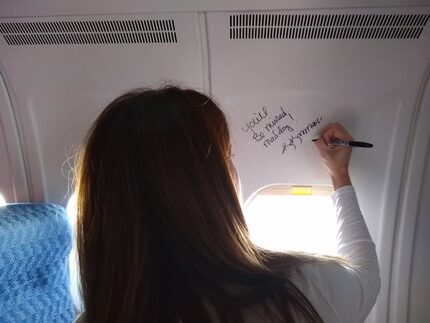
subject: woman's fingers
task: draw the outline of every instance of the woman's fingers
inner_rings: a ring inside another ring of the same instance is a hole
[[[324,137],[322,136],[315,141],[314,142],[320,153],[321,154],[325,152],[325,151],[330,149],[330,148],[327,143]]]
[[[339,123],[332,123],[323,128],[322,133],[322,135],[328,145],[332,139],[338,139],[347,141],[352,140],[352,137],[343,126]]]

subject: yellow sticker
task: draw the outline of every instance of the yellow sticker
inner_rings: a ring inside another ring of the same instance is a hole
[[[312,186],[293,186],[292,189],[291,193],[294,195],[312,195]]]

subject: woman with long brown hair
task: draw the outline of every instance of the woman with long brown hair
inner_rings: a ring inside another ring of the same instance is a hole
[[[374,247],[358,207],[348,174],[350,149],[332,148],[327,145],[330,138],[349,139],[349,134],[338,124],[328,126],[316,144],[328,169],[336,191],[334,197],[341,225],[340,251],[346,262],[303,256],[266,252],[251,243],[237,193],[238,179],[231,161],[231,148],[227,122],[220,108],[207,96],[194,90],[166,87],[161,89],[140,89],[131,91],[114,100],[100,115],[90,130],[79,159],[77,174],[78,217],[77,238],[82,290],[86,312],[78,321],[95,322],[235,322],[342,322],[348,317],[350,322],[363,320],[373,305],[379,289],[379,271]]]

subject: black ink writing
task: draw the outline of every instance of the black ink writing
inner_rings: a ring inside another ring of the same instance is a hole
[[[288,148],[294,148],[295,151],[297,147],[296,144],[296,140],[300,140],[300,144],[302,143],[302,139],[295,136],[291,136],[289,139],[289,141],[288,146],[286,142],[285,141],[282,145],[283,151],[282,149],[282,154],[286,153]]]
[[[289,141],[282,144],[282,154],[284,154],[289,150],[287,149],[292,149],[296,150],[298,145],[303,143],[303,137],[309,133],[314,128],[320,124],[322,119],[322,116],[316,119],[308,124],[305,128],[301,129],[298,133],[289,137]]]
[[[275,145],[278,141],[282,142],[282,154],[286,154],[290,150],[297,150],[299,145],[304,143],[303,137],[308,135],[320,124],[323,117],[318,117],[302,128],[297,127],[298,122],[291,113],[289,113],[285,107],[281,106],[277,112],[273,113],[268,111],[264,105],[259,111],[253,113],[251,119],[242,126],[242,131],[252,135],[252,140],[263,145],[264,147],[268,149]]]
[[[292,120],[294,120],[290,113],[287,114],[284,110],[283,107],[280,107],[280,108],[282,112],[278,115],[275,116],[273,120],[272,120],[268,123],[266,123],[265,128],[267,132],[271,131],[274,126],[285,117],[288,115],[291,119]]]
[[[271,132],[273,135],[274,136],[267,137],[269,138],[265,140],[264,143],[263,143],[266,148],[271,145],[275,140],[276,142],[276,138],[277,140],[279,136],[273,131]]]
[[[248,132],[251,128],[251,130],[257,125],[264,119],[266,118],[268,114],[267,110],[265,106],[263,106],[261,111],[257,113],[254,113],[254,117],[242,127],[242,129],[244,132]]]
[[[293,130],[295,129],[288,125],[283,125],[285,126],[277,126],[276,130],[272,130],[271,133],[274,135],[272,136],[271,136],[263,142],[263,145],[267,148],[286,131],[291,132],[295,131]]]
[[[258,133],[254,131],[255,130],[251,128],[252,132],[253,132],[253,136],[252,138],[256,141],[258,142],[265,138],[265,136],[263,132],[258,132]]]
[[[323,117],[318,117],[316,120],[308,124],[306,128],[302,129],[297,135],[297,137],[301,139],[301,137],[306,135],[321,122],[322,118]]]

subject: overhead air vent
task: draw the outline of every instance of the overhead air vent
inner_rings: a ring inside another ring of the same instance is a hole
[[[420,14],[238,14],[234,15],[230,15],[230,39],[418,39],[420,36],[428,20],[430,15]]]
[[[166,20],[114,20],[92,21],[56,21],[34,22],[0,22],[0,31],[8,45],[54,45],[99,44],[133,44],[156,43],[177,43],[177,38],[174,20],[170,19]]]

